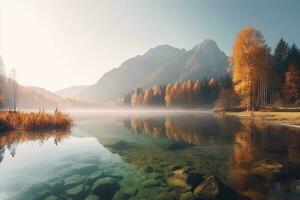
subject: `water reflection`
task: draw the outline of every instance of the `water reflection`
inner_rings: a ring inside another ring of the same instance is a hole
[[[208,113],[171,113],[157,114],[143,113],[119,114],[98,113],[93,115],[86,115],[74,116],[77,126],[69,133],[41,133],[13,132],[0,138],[0,173],[6,175],[0,178],[0,190],[5,188],[6,194],[14,193],[19,186],[23,192],[17,195],[18,198],[7,198],[11,199],[30,199],[33,193],[39,195],[46,190],[50,194],[61,198],[66,196],[66,191],[72,189],[64,185],[67,180],[74,177],[81,180],[73,187],[79,189],[85,188],[78,197],[82,198],[92,193],[93,180],[87,184],[86,180],[93,174],[101,174],[100,180],[107,177],[117,180],[118,191],[113,191],[118,195],[127,195],[126,199],[179,199],[183,192],[168,183],[169,176],[174,170],[192,167],[205,178],[214,173],[223,182],[244,195],[256,199],[296,199],[300,197],[299,183],[300,175],[300,130],[277,126],[252,120],[218,116]],[[53,183],[59,184],[59,188],[54,188]],[[38,172],[41,167],[45,174]],[[42,184],[43,188],[33,186]],[[37,195],[31,199],[37,199]]]
[[[118,153],[127,162],[131,163],[138,169],[143,169],[151,166],[156,171],[160,172],[165,176],[173,168],[187,166],[192,166],[205,175],[213,173],[218,175],[225,182],[229,184],[242,193],[254,199],[266,199],[270,198],[279,199],[286,199],[299,196],[299,183],[300,175],[299,171],[300,167],[300,131],[297,129],[291,129],[287,127],[279,126],[253,120],[228,117],[221,117],[210,115],[192,115],[194,114],[180,115],[173,114],[165,116],[139,115],[120,116],[114,115],[105,117],[106,120],[125,127],[133,133],[142,136],[150,136],[153,138],[149,144],[141,140],[137,141],[119,137],[119,139],[128,143],[127,148],[116,148],[112,141],[106,144],[112,151]],[[191,144],[193,146],[185,145],[182,143]]]
[[[40,144],[41,146],[46,141],[47,141],[51,138],[53,138],[54,144],[57,145],[69,136],[71,132],[60,131],[42,132],[37,132],[17,131],[12,131],[14,132],[10,132],[7,134],[0,136],[0,164],[4,157],[5,149],[9,151],[11,156],[14,157],[16,153],[17,146],[22,143],[30,141],[34,141]]]

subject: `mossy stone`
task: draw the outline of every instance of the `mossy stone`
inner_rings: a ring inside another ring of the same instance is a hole
[[[81,183],[81,185],[79,185],[66,191],[65,193],[69,196],[73,198],[79,198],[83,192],[84,191],[84,187]]]
[[[55,196],[51,195],[46,198],[43,200],[57,200],[59,199]]]
[[[98,196],[94,195],[90,195],[86,197],[85,200],[100,200],[100,198]]]
[[[151,178],[146,180],[141,184],[145,187],[150,187],[159,186],[160,184],[160,182],[153,178]]]
[[[99,178],[104,176],[104,174],[102,170],[98,170],[89,175],[86,179],[86,184],[91,184],[96,180]]]
[[[101,178],[97,180],[93,183],[92,190],[92,194],[97,195],[102,199],[112,199],[112,198],[115,194],[120,188],[120,186],[118,182],[114,179],[107,177],[105,178]]]
[[[83,177],[77,174],[76,175],[70,176],[64,179],[64,186],[68,188],[70,188],[80,184],[81,182],[82,184],[83,178]]]

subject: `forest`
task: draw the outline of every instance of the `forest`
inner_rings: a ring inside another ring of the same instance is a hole
[[[202,80],[193,81],[188,80],[181,82],[171,83],[165,86],[156,86],[152,88],[138,88],[126,95],[122,100],[123,105],[135,107],[155,106],[178,107],[188,108],[207,107],[214,107],[218,109],[230,109],[259,110],[267,108],[290,107],[300,107],[300,51],[295,44],[290,45],[284,39],[280,39],[272,54],[271,48],[267,44],[262,34],[252,27],[247,27],[239,32],[233,44],[232,54],[229,59],[228,75],[220,79],[213,77],[207,77]]]

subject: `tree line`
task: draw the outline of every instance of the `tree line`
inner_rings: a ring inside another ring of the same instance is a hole
[[[182,82],[176,82],[172,84],[171,83],[166,86],[155,86],[151,88],[146,89],[138,88],[131,92],[126,95],[123,99],[123,105],[135,107],[156,106],[177,107],[194,108],[202,106],[212,106],[218,97],[219,91],[223,88],[231,88],[232,86],[231,78],[229,75],[225,77],[220,79],[208,78],[209,79],[198,80],[193,82],[189,80]]]

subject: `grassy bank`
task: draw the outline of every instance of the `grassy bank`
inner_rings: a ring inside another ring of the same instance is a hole
[[[46,131],[55,130],[66,131],[70,129],[73,123],[73,122],[69,115],[63,113],[59,111],[55,110],[54,113],[47,113],[42,111],[38,112],[29,112],[31,113],[24,112],[20,112],[4,111],[0,112],[0,133],[16,130],[40,131]]]
[[[224,114],[231,115],[241,117],[250,117],[258,119],[281,123],[292,125],[296,125],[300,126],[300,112],[266,112],[258,111],[250,112],[244,111],[242,112],[227,112]]]

